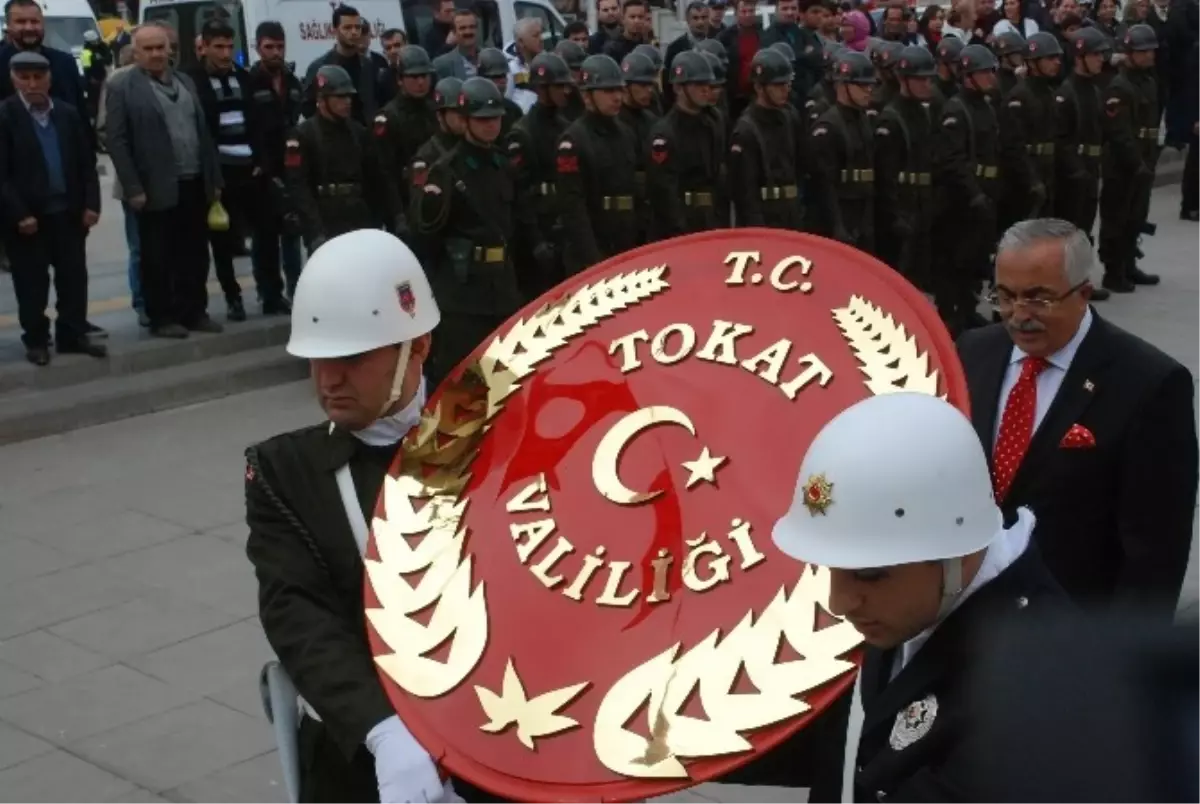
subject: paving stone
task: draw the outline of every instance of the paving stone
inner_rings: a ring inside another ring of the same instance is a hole
[[[251,683],[235,683],[218,692],[210,694],[207,697],[221,704],[241,712],[251,717],[265,720],[262,700],[258,685],[257,674]],[[254,667],[256,675],[261,668],[261,664]]]
[[[150,675],[199,695],[211,695],[233,688],[245,688],[257,691],[259,668],[274,656],[256,619],[248,619],[229,626],[203,634],[159,650],[127,660],[127,664]],[[256,711],[251,711],[246,714],[260,714],[261,707]]]
[[[217,629],[236,620],[235,615],[160,591],[156,590],[145,597],[95,612],[49,628],[51,633],[92,650],[116,658],[138,655],[186,640],[196,635]]]
[[[59,551],[38,542],[13,535],[4,535],[0,540],[0,555],[3,559],[0,563],[0,584],[4,584],[33,578],[68,567],[79,562],[73,560]]]
[[[177,787],[270,751],[274,744],[270,726],[212,701],[200,701],[110,730],[72,744],[69,748],[82,757],[112,770],[136,784],[155,792]]]
[[[137,579],[119,575],[94,564],[90,564],[63,570],[4,586],[0,591],[0,641],[5,639],[72,619],[99,609],[119,604],[139,597],[146,589]]]
[[[217,537],[234,545],[240,550],[244,550],[248,534],[248,530],[244,520],[236,523],[204,531],[204,535],[209,535]]]
[[[251,801],[256,802],[286,802],[287,793],[277,752],[272,751],[184,785],[168,792],[172,799],[177,801],[214,802],[220,801],[231,802]]]
[[[114,665],[57,684],[44,686],[36,690],[0,700],[0,719],[58,745],[65,745],[107,730],[145,718],[194,701],[197,696],[121,665]]]
[[[0,771],[0,802],[95,802],[126,801],[125,796],[134,790],[133,784],[62,750],[53,750]]]
[[[76,562],[106,557],[168,541],[189,532],[185,527],[133,510],[124,510],[90,518],[77,526],[47,531],[33,537],[40,544],[50,546]]]
[[[257,587],[252,567],[242,551],[225,541],[212,535],[191,534],[167,543],[128,553],[99,563],[106,570],[167,591],[182,598],[193,600],[234,615],[239,619],[257,614]]]
[[[23,669],[50,683],[55,683],[113,664],[112,660],[103,654],[91,651],[44,630],[38,630],[0,642],[0,661]]]
[[[0,721],[0,770],[13,766],[44,753],[56,750],[53,745],[4,723]],[[0,797],[4,792],[0,790]]]
[[[63,471],[63,466],[41,472],[33,472],[26,476],[13,478],[12,484],[5,491],[6,496],[12,495],[11,499],[0,499],[0,519],[3,523],[3,534],[31,538],[41,533],[75,527],[101,516],[118,513],[124,506],[122,502],[94,486],[79,488],[66,479],[71,475]]]
[[[42,680],[31,674],[10,665],[0,662],[0,699],[5,698],[34,689],[42,685]]]

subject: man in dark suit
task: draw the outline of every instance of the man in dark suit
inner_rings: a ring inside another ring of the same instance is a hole
[[[324,55],[312,61],[308,66],[303,83],[305,95],[301,110],[303,117],[314,117],[316,113],[317,89],[316,78],[319,68],[326,65],[339,66],[346,70],[357,89],[352,108],[352,117],[369,128],[372,124],[378,108],[375,89],[376,85],[376,75],[370,59],[362,54],[359,47],[363,22],[358,10],[348,5],[337,5],[332,14],[332,24],[336,38],[334,47]]]
[[[1050,570],[1070,595],[1083,604],[1139,604],[1169,616],[1173,614],[1189,557],[1198,478],[1193,382],[1190,371],[1156,348],[1099,317],[1088,303],[1094,256],[1085,234],[1072,224],[1055,218],[1019,222],[1006,232],[999,245],[992,302],[1004,322],[965,333],[957,346],[967,374],[976,430],[990,459],[996,496],[1008,518],[1020,507],[1028,507],[1038,516],[1037,543]]]
[[[70,53],[43,45],[45,32],[43,10],[36,0],[8,0],[4,7],[7,32],[7,39],[0,47],[0,100],[10,97],[15,91],[10,75],[9,62],[17,53],[30,51],[38,53],[47,59],[50,66],[50,97],[71,105],[80,112],[90,145],[94,148],[95,140],[90,121],[86,114],[88,108],[85,90],[76,60]]]
[[[432,63],[439,78],[453,77],[463,80],[477,75],[479,55],[478,34],[479,21],[473,11],[460,9],[455,11],[453,19],[455,47],[434,58]]]
[[[86,317],[88,281],[85,248],[86,233],[99,220],[100,200],[95,158],[82,114],[67,103],[54,103],[50,95],[52,65],[39,53],[28,51],[15,55],[9,62],[11,81],[18,93],[0,103],[0,208],[3,219],[3,237],[10,259],[27,359],[39,367],[49,364],[49,322],[45,314],[50,284],[50,266],[54,265],[54,283],[57,300],[56,343],[58,353],[82,353],[98,357],[106,356],[106,347],[89,339]]]

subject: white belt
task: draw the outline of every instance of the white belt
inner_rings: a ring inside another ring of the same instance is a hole
[[[857,757],[864,720],[864,713],[861,700],[861,691],[862,673],[861,666],[853,689],[850,714],[848,719],[843,761],[842,786],[841,801],[845,804],[854,801],[855,777],[857,766]]]
[[[343,506],[360,555],[364,557],[369,535],[368,527],[359,503],[349,463],[335,471],[335,478]],[[319,722],[321,718],[307,701],[298,695],[298,705],[301,713],[310,718]]]

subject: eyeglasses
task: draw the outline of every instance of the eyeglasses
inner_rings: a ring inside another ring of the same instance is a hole
[[[992,291],[984,298],[993,309],[1000,311],[1007,311],[1019,307],[1023,307],[1035,313],[1045,313],[1051,311],[1072,295],[1088,284],[1090,280],[1086,280],[1072,287],[1060,295],[1052,296],[1017,297],[1006,291],[998,290]]]

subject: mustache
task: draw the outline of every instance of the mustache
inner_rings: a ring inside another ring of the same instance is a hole
[[[1004,324],[1009,331],[1015,332],[1026,333],[1026,334],[1044,332],[1046,328],[1045,324],[1035,319],[1027,319],[1018,321],[1011,318]]]

